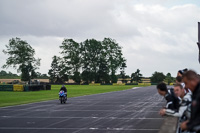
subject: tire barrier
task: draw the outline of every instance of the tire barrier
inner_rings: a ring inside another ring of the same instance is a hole
[[[98,83],[91,83],[88,85],[93,86],[100,86],[102,84]]]
[[[151,85],[158,85],[158,83],[151,83]]]
[[[113,83],[101,83],[101,85],[113,85]]]
[[[114,86],[120,86],[118,85],[122,86],[127,84],[124,83],[118,83],[120,84],[116,83],[113,83]]]
[[[0,85],[0,91],[34,91],[47,90],[51,90],[51,85],[47,84],[48,85]]]
[[[43,90],[43,86],[39,85],[30,85],[29,87],[29,91],[36,91]]]
[[[150,86],[152,84],[150,83],[138,83],[138,85]]]
[[[13,85],[0,85],[0,91],[13,91]]]
[[[46,85],[46,90],[51,90],[51,85]]]
[[[28,87],[28,91],[33,91],[46,90],[46,88],[44,88],[44,85],[29,85]]]
[[[64,84],[64,85],[84,85],[79,83],[62,83],[62,84],[58,84],[58,83],[52,83],[51,82],[47,84],[51,84],[51,85],[63,85]],[[86,83],[87,85],[90,85],[88,83]],[[46,83],[44,83],[45,85]],[[41,83],[40,83],[41,84]],[[85,85],[85,84],[84,84]]]
[[[138,85],[138,83],[126,83],[126,85]]]

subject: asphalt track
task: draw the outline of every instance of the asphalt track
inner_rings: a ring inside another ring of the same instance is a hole
[[[84,96],[73,98],[69,98],[66,104],[60,104],[58,100],[54,100],[43,102],[23,105],[8,107],[0,108],[0,133],[94,133],[157,133],[159,130],[163,122],[163,118],[158,115],[158,111],[164,104],[163,98],[157,94],[155,86],[150,87],[138,88],[122,91],[99,94],[92,95],[88,96]]]

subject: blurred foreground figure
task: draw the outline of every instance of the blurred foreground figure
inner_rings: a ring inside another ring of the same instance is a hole
[[[181,124],[181,128],[182,130],[195,131],[198,133],[200,133],[200,81],[199,77],[196,72],[195,72],[191,70],[187,71],[187,72],[183,74],[183,80],[185,84],[186,89],[187,88],[191,88],[189,89],[191,90],[193,94],[192,96],[191,113],[191,118],[187,121],[186,121]]]
[[[197,44],[199,49],[199,64],[200,62],[200,22],[198,22],[198,40]]]

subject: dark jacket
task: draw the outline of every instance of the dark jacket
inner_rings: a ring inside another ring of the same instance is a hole
[[[176,111],[176,113],[179,109],[179,105],[180,107],[179,102],[180,102],[179,98],[175,96],[174,91],[175,90],[172,89],[168,90],[168,92],[165,96],[166,102],[167,100],[166,109],[170,109]]]
[[[61,87],[60,91],[63,90],[66,94],[67,90],[66,87]]]
[[[200,130],[200,82],[199,82],[194,91],[192,97],[191,112],[191,118],[187,124],[188,130],[193,131],[199,130],[197,131],[199,132]],[[197,129],[198,127],[199,129]]]

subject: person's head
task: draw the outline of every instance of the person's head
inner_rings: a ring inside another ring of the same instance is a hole
[[[183,74],[183,81],[185,84],[185,88],[189,88],[193,93],[195,89],[200,80],[199,81],[199,77],[198,74],[194,71],[192,70],[191,70],[187,71],[187,72]]]
[[[182,70],[180,70],[178,71],[177,76],[178,76],[182,77],[184,73],[188,71],[188,69],[186,68]]]
[[[180,84],[175,84],[174,87],[174,92],[177,97],[179,97],[183,98],[185,94],[185,91],[182,85]]]
[[[63,83],[62,87],[65,87]]]
[[[163,83],[159,83],[157,86],[158,93],[163,96],[165,96],[167,94],[168,90],[166,84],[162,82]]]
[[[181,76],[177,76],[176,79],[176,83],[178,84],[182,83],[182,77]]]

